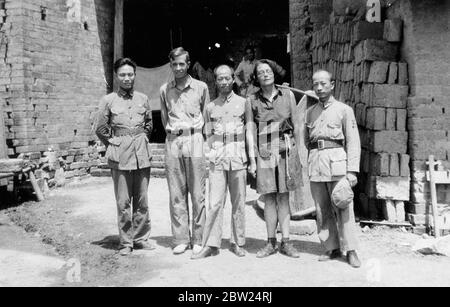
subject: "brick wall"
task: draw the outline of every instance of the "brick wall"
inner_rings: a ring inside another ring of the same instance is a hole
[[[404,37],[400,55],[409,65],[410,96],[408,100],[408,111],[409,149],[411,156],[412,177],[410,213],[410,220],[416,224],[428,224],[431,219],[426,215],[431,213],[429,184],[425,181],[425,173],[427,166],[425,162],[430,154],[443,162],[442,168],[450,169],[450,103],[448,98],[450,94],[450,41],[450,31],[449,27],[450,13],[450,2],[439,0],[414,1],[410,0],[398,0],[387,12],[389,17],[398,17],[404,21]],[[445,186],[437,186],[438,203],[450,204],[450,188]]]
[[[66,1],[58,0],[17,0],[13,2],[6,2],[6,13],[12,26],[10,31],[7,60],[12,70],[10,81],[10,97],[7,103],[7,120],[10,155],[16,155],[22,153],[44,151],[51,147],[55,150],[67,150],[75,148],[86,148],[89,142],[95,140],[92,130],[93,114],[98,103],[98,99],[108,91],[107,81],[111,85],[111,72],[110,68],[112,61],[112,47],[111,42],[114,10],[112,0],[97,1],[91,0],[81,2],[81,23],[68,21]]]

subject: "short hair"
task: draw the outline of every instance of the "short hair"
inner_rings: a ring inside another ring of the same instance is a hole
[[[251,50],[255,53],[255,47],[251,45],[246,45],[244,51],[244,52],[250,49]]]
[[[119,69],[123,66],[128,65],[132,67],[133,67],[135,73],[136,71],[137,66],[135,62],[129,58],[119,58],[119,59],[115,61],[114,66],[114,72],[117,73]]]
[[[257,67],[263,64],[267,64],[271,69],[274,75],[274,79],[276,80],[280,78],[281,77],[278,72],[276,68],[276,65],[274,61],[267,59],[259,59],[261,60],[257,60],[254,67],[253,76],[253,85],[257,86],[258,88],[260,85],[257,76]]]
[[[328,74],[331,82],[334,82],[335,81],[332,73],[328,71],[323,69],[320,69],[318,70],[313,73],[313,78],[317,73],[321,73],[323,72]]]
[[[234,76],[234,69],[228,65],[224,64],[217,66],[214,70],[214,75],[216,79],[217,77],[217,73],[219,69],[224,68],[225,68],[225,67],[229,69],[232,77]]]
[[[182,47],[178,47],[174,49],[169,53],[169,60],[171,61],[176,60],[174,59],[180,56],[185,55],[186,55],[186,62],[190,62],[190,56],[188,51],[187,51]]]

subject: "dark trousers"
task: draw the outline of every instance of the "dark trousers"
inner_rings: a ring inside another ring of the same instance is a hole
[[[120,239],[120,248],[127,247],[133,247],[133,243],[147,241],[150,235],[151,225],[148,208],[148,188],[150,177],[150,168],[135,170],[127,171],[112,169],[112,175],[117,206],[119,235]]]

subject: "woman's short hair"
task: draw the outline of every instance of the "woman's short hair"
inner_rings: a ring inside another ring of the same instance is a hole
[[[186,55],[186,62],[190,62],[190,56],[188,51],[187,51],[182,47],[178,47],[174,49],[169,53],[169,60],[171,61],[176,60],[174,59],[180,56],[185,55]]]
[[[136,71],[137,66],[135,62],[129,58],[119,58],[114,64],[114,72],[117,73],[119,69],[123,66],[128,65],[132,67],[133,67],[135,73]]]
[[[281,78],[277,71],[275,62],[271,60],[267,59],[259,59],[261,60],[257,60],[255,63],[252,79],[253,81],[253,85],[259,87],[260,85],[257,76],[257,72],[258,66],[262,65],[263,64],[267,64],[271,69],[274,75],[275,82]]]

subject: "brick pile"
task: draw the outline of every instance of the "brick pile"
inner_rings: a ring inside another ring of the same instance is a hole
[[[349,105],[354,109],[360,132],[362,146],[361,171],[358,188],[359,192],[360,215],[373,219],[384,218],[393,222],[405,222],[404,201],[408,201],[410,196],[410,174],[408,148],[408,133],[406,129],[408,87],[407,64],[398,61],[402,29],[402,23],[397,20],[387,20],[383,23],[369,23],[365,21],[336,23],[328,25],[313,33],[311,46],[313,70],[325,69],[333,73],[335,80],[335,97]]]

